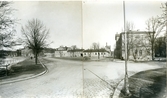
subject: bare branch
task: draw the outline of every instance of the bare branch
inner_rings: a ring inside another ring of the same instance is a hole
[[[160,34],[161,33],[162,33],[165,26],[165,22],[162,22],[162,18],[160,18],[157,16],[158,17],[153,17],[149,18],[146,22],[146,29],[148,30],[147,34],[150,42],[151,43],[152,51],[152,60],[154,57],[154,50],[155,42],[157,38]]]
[[[29,20],[27,25],[24,26],[26,27],[22,27],[22,32],[25,37],[25,44],[31,49],[32,49],[33,52],[35,57],[36,57],[35,61],[37,65],[37,58],[38,54],[42,51],[43,48],[48,45],[46,39],[47,41],[47,38],[49,34],[49,30],[47,30],[43,23],[39,20],[37,19],[32,19],[30,22]]]

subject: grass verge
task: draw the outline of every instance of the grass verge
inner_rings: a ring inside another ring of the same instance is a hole
[[[1,75],[0,79],[4,79],[13,78],[25,75],[25,76],[30,75],[35,75],[40,73],[44,71],[45,71],[45,67],[44,69],[43,66],[38,62],[37,66],[34,61],[34,59],[27,59],[22,62],[20,62],[16,64],[11,66],[11,68],[8,72],[8,73],[7,77],[6,75],[1,76],[3,75]]]
[[[129,78],[129,90],[131,94],[131,96],[125,98],[166,98],[166,68],[161,68],[159,69],[149,70],[140,72],[134,75]],[[120,98],[124,98],[123,94],[120,94]]]

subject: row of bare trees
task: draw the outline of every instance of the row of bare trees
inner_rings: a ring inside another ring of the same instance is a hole
[[[0,1],[0,49],[2,52],[1,51],[0,55],[3,56],[3,52],[4,48],[12,47],[11,46],[12,42],[13,44],[13,39],[11,38],[13,38],[15,31],[16,33],[15,26],[16,22],[17,24],[17,18],[16,20],[13,16],[15,9],[14,9],[9,6],[13,3],[12,2],[6,1]]]

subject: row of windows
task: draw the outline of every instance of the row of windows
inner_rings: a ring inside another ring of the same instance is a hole
[[[143,52],[142,50],[137,50],[136,48],[135,52],[136,56],[139,51],[139,55],[142,56]],[[149,54],[150,56],[150,51],[148,50],[146,50],[148,56]]]
[[[98,54],[105,55],[105,53],[104,53],[100,53]],[[94,53],[96,55],[99,53]],[[87,53],[84,53],[85,56]]]

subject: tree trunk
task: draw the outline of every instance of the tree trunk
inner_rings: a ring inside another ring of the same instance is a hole
[[[98,59],[100,59],[100,53],[98,51]]]
[[[127,53],[127,61],[129,61],[130,49],[126,49],[128,50]]]
[[[35,64],[37,65],[38,56],[36,52],[35,55]]]
[[[154,60],[154,47],[152,43],[152,60]]]

